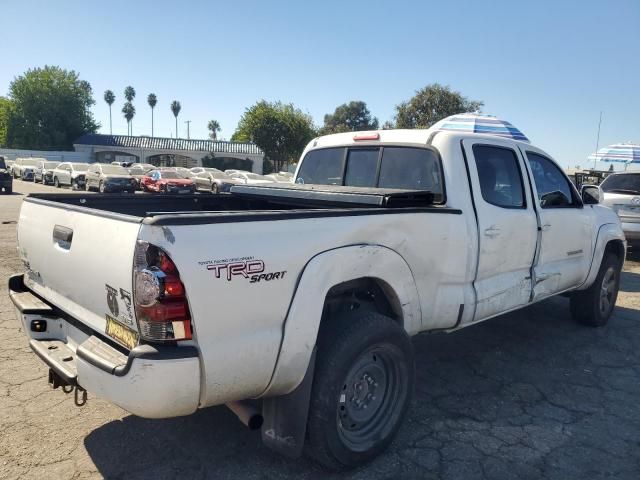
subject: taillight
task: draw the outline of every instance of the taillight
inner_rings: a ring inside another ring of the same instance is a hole
[[[134,276],[134,300],[138,324],[141,337],[146,340],[156,342],[187,340],[192,338],[192,330],[188,304],[185,294],[185,289],[176,266],[167,254],[161,249],[146,242],[138,242],[135,255]]]

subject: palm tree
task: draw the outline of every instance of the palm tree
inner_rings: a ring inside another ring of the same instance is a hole
[[[154,93],[150,93],[147,98],[148,103],[151,108],[152,112],[152,138],[154,135],[154,117],[153,112],[154,114],[154,109],[157,103],[157,98],[155,94]]]
[[[135,114],[135,107],[130,103],[132,102],[126,102],[123,107],[122,109],[122,113],[123,113],[128,125],[128,134],[132,133],[132,129],[130,125],[131,122]]]
[[[177,119],[181,109],[181,105],[179,101],[175,100],[171,103],[170,107],[173,114],[175,118],[176,124],[176,140],[178,137],[178,121]]]
[[[136,93],[134,88],[131,86],[127,86],[124,91],[124,95],[126,99],[129,103],[131,103],[135,97]]]
[[[111,109],[112,105],[115,101],[115,97],[114,93],[110,90],[106,90],[104,93],[104,98],[105,102],[109,105],[110,123],[110,133],[112,136],[112,111]]]
[[[217,140],[217,134],[221,129],[219,122],[216,120],[210,120],[208,123],[207,128],[209,129],[210,133],[210,137],[213,141]]]

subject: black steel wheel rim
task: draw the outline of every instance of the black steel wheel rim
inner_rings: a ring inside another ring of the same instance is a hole
[[[342,383],[338,397],[337,418],[338,434],[343,443],[350,449],[357,452],[368,450],[392,431],[402,410],[403,398],[407,393],[407,373],[402,366],[401,353],[392,345],[383,344],[371,347],[357,357]]]

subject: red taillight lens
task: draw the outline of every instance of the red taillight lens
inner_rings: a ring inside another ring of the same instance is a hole
[[[187,340],[192,338],[192,329],[185,289],[175,264],[165,252],[159,248],[140,241],[135,256],[134,293],[134,298],[139,329],[141,337],[146,340],[155,342]]]
[[[354,141],[375,140],[379,140],[380,136],[379,133],[375,132],[373,133],[366,133],[356,134],[352,137]]]

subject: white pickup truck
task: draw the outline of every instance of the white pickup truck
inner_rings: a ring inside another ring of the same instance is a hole
[[[550,156],[528,143],[495,136],[434,130],[386,130],[373,132],[338,134],[317,138],[304,150],[294,185],[234,186],[231,194],[174,196],[62,194],[31,195],[23,201],[18,227],[18,250],[27,272],[10,278],[10,294],[33,351],[50,367],[50,382],[76,392],[78,404],[87,390],[139,416],[157,418],[188,415],[203,407],[226,404],[251,426],[261,426],[263,440],[270,448],[295,457],[305,450],[324,465],[335,468],[353,467],[369,460],[388,446],[411,401],[415,360],[410,337],[425,331],[453,331],[562,293],[569,296],[574,320],[593,327],[606,325],[615,304],[626,245],[620,221],[610,208],[586,203]]]

